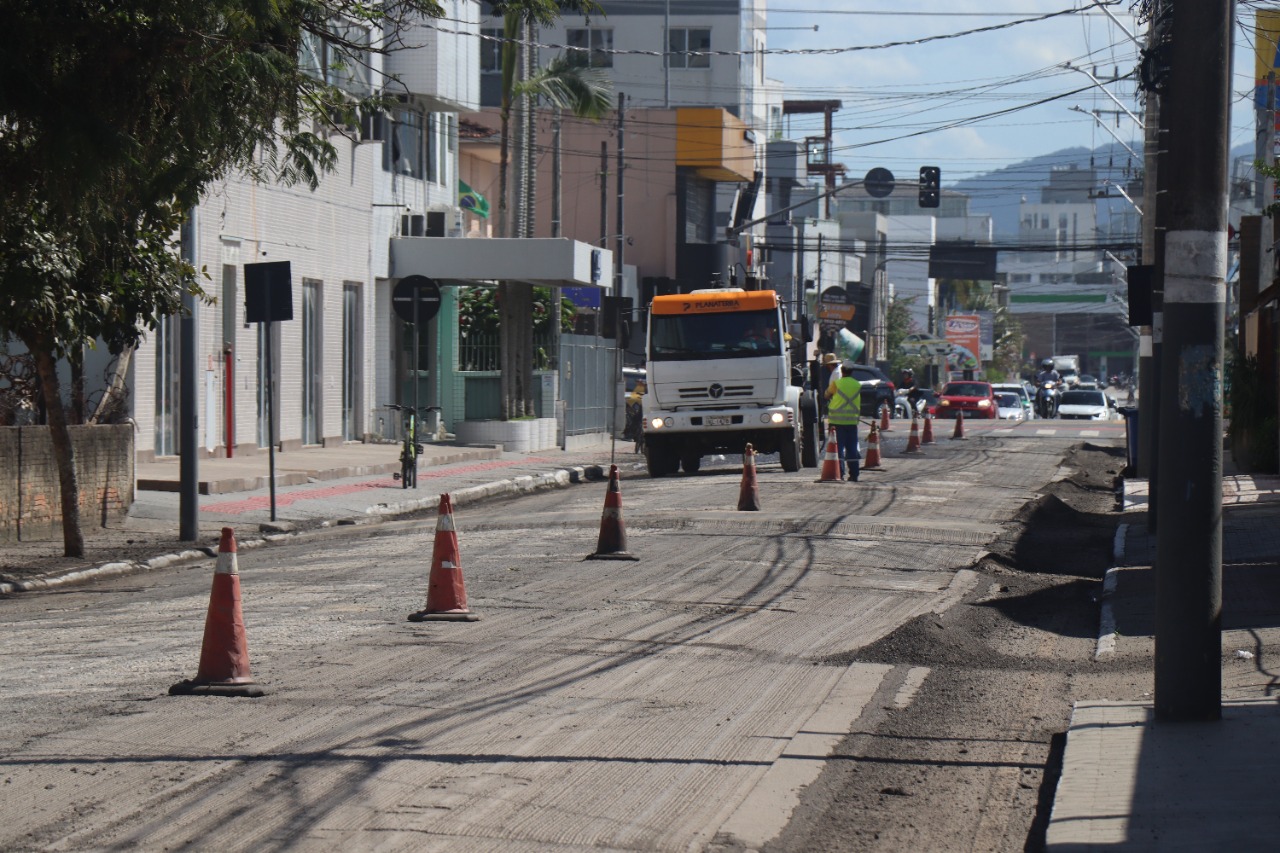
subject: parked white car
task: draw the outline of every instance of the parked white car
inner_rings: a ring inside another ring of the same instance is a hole
[[[1065,419],[1110,420],[1116,407],[1115,401],[1099,390],[1088,390],[1068,389],[1062,393],[1059,401],[1058,418]]]
[[[906,335],[899,348],[908,355],[917,355],[925,358],[947,354],[950,350],[951,344],[947,341],[930,334],[917,332]]]

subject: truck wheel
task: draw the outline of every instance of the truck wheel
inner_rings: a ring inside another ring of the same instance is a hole
[[[668,441],[656,438],[648,438],[645,443],[645,451],[647,467],[649,475],[654,478],[662,477],[675,472],[677,460]]]
[[[798,435],[793,434],[779,442],[779,454],[782,467],[785,472],[794,472],[800,469],[800,444],[801,440]]]
[[[701,462],[701,454],[687,453],[681,456],[680,464],[686,474],[694,474],[699,471]]]
[[[800,454],[803,467],[814,468],[818,467],[817,441],[817,420],[816,415],[811,406],[802,406],[802,428],[800,440]]]

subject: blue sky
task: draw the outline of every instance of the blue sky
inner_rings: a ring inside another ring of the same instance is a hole
[[[836,117],[836,160],[845,164],[851,177],[860,177],[873,166],[884,166],[903,180],[914,180],[920,165],[940,166],[944,184],[1071,146],[1095,147],[1119,139],[1138,149],[1142,131],[1085,73],[1062,66],[1068,62],[1106,79],[1131,73],[1138,61],[1138,48],[1124,30],[1142,38],[1146,29],[1131,15],[1132,0],[1122,0],[1107,7],[1119,24],[1084,0],[772,0],[768,3],[769,49],[815,50],[861,48],[1006,25],[992,31],[879,49],[856,49],[833,54],[769,55],[766,76],[783,82],[788,99],[840,99],[844,105]],[[1253,76],[1252,5],[1240,4],[1236,14],[1248,26],[1238,29],[1234,88],[1239,95],[1232,122],[1233,146],[1253,139],[1253,118],[1248,98]],[[1106,85],[1126,109],[1142,117],[1133,79]],[[794,118],[789,136],[812,135],[820,130],[820,117]],[[1077,11],[1042,20],[1028,20],[1067,10]],[[1091,115],[1097,109],[1110,132]]]

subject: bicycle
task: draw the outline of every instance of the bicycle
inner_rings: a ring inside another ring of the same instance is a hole
[[[388,404],[387,408],[405,413],[405,429],[400,458],[401,470],[393,473],[393,480],[399,481],[404,489],[417,488],[417,465],[424,448],[417,440],[418,413],[426,413],[432,411],[442,411],[441,407],[437,406],[416,407],[397,404]]]

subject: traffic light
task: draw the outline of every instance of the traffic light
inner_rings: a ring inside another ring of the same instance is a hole
[[[923,208],[938,208],[940,204],[940,168],[935,166],[922,166],[919,171],[919,206]]]

